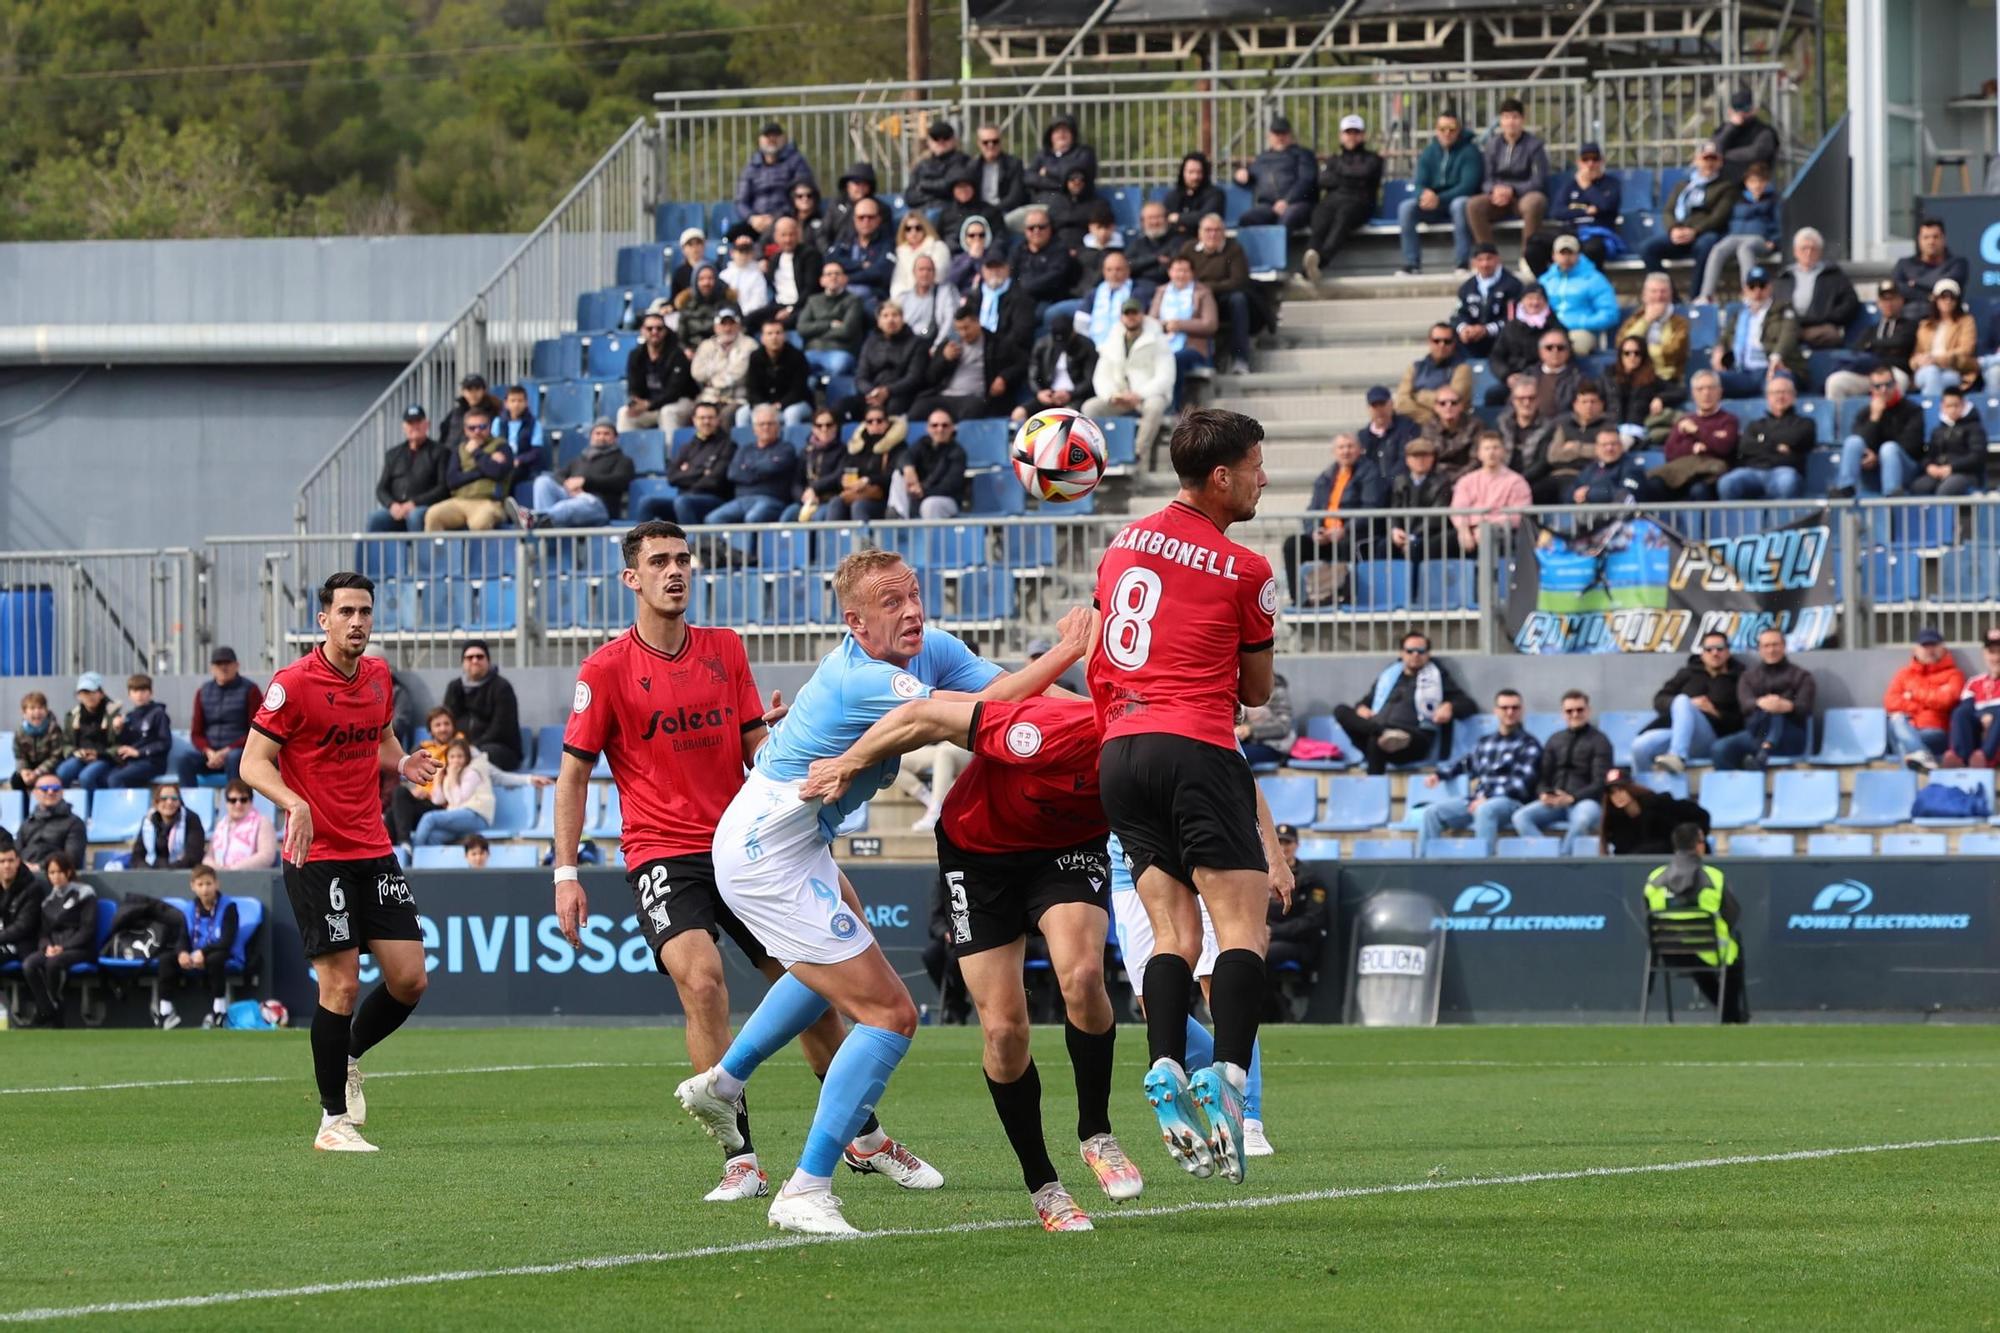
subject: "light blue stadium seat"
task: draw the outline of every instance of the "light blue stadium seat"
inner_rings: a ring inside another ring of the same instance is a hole
[[[220,788],[209,786],[181,787],[183,806],[202,823],[204,829],[212,831],[215,825]],[[217,774],[216,778],[221,779],[223,775]]]
[[[1357,861],[1382,860],[1411,860],[1415,858],[1415,844],[1413,840],[1401,839],[1362,838],[1354,840],[1350,846],[1350,859]]]
[[[1383,183],[1381,198],[1376,211],[1368,225],[1394,227],[1398,222],[1398,211],[1402,202],[1415,193],[1413,181],[1406,178],[1386,179]]]
[[[458,845],[419,845],[411,848],[411,870],[465,869],[467,864],[464,846]]]
[[[1416,608],[1428,612],[1453,612],[1477,608],[1476,564],[1473,560],[1456,559],[1430,559],[1417,566]]]
[[[1498,726],[1497,719],[1489,712],[1480,712],[1467,717],[1455,719],[1453,726],[1453,740],[1451,754],[1442,758],[1454,760],[1471,754],[1479,740],[1496,732]]]
[[[1387,775],[1332,776],[1328,780],[1324,813],[1319,819],[1306,821],[1315,831],[1328,832],[1368,831],[1385,827],[1389,821],[1391,787]]]
[[[1977,831],[1960,834],[1955,854],[1962,856],[2000,856],[2000,833]]]
[[[531,774],[554,778],[559,775],[563,753],[563,738],[565,727],[561,724],[541,726],[536,732],[535,762],[525,771]],[[553,805],[552,800],[546,803]]]
[[[489,868],[534,868],[540,864],[543,849],[538,845],[522,842],[504,842],[493,845],[490,849]]]
[[[594,839],[617,839],[622,831],[622,807],[617,788],[613,786],[605,786],[593,809],[586,811],[585,836]]]
[[[1254,196],[1249,188],[1236,184],[1233,180],[1226,180],[1223,184],[1225,202],[1223,217],[1226,226],[1234,227],[1241,214],[1249,209],[1254,201]]]
[[[1301,838],[1298,855],[1300,860],[1317,862],[1336,861],[1340,858],[1340,844],[1339,839]],[[2000,843],[2000,835],[1992,835],[1997,843]]]
[[[1938,770],[1930,774],[1926,785],[1940,784],[1983,793],[1990,812],[1993,802],[1995,775],[1991,769]],[[1909,822],[1928,828],[1959,827],[1979,822],[1975,817],[1967,816],[1960,818],[1914,817]]]
[[[594,390],[588,382],[574,379],[559,381],[546,387],[541,420],[545,427],[587,425],[593,416]]]
[[[1128,233],[1139,227],[1143,190],[1135,184],[1104,187],[1100,194],[1110,205],[1119,228]]]
[[[1769,815],[1762,822],[1769,829],[1816,829],[1837,822],[1840,804],[1840,775],[1834,771],[1784,770],[1775,774]]]
[[[90,843],[131,843],[151,806],[151,792],[144,788],[101,788],[96,792],[87,822],[87,838]]]
[[[538,792],[534,786],[496,786],[493,790],[496,808],[486,835],[494,840],[522,836],[534,827]]]
[[[1940,833],[1886,833],[1881,836],[1877,854],[1882,856],[1921,857],[1932,859],[1941,859],[1947,854],[1947,837]]]
[[[1887,749],[1886,713],[1880,708],[1843,707],[1824,710],[1819,719],[1820,745],[1811,759],[1812,764],[1830,766],[1849,766],[1864,765],[1882,757]]]
[[[1626,212],[1654,209],[1657,201],[1654,172],[1649,168],[1615,170],[1609,173],[1620,182],[1621,209]]]
[[[1503,836],[1496,840],[1495,855],[1501,859],[1553,859],[1561,855],[1561,838],[1542,836],[1525,837],[1517,836]]]
[[[971,474],[972,510],[974,514],[1008,517],[1023,515],[1026,510],[1026,495],[1020,483],[1010,469]]]
[[[1844,858],[1866,858],[1874,855],[1874,835],[1865,833],[1814,833],[1807,836],[1807,855],[1815,857]]]
[[[1266,777],[1256,780],[1270,806],[1274,822],[1304,827],[1313,826],[1318,817],[1318,779],[1311,777]]]
[[[17,829],[24,819],[26,793],[9,789],[0,790],[0,826],[10,831]]]
[[[1131,416],[1094,418],[1106,440],[1107,465],[1112,468],[1129,469],[1137,465],[1136,441],[1138,418]]]
[[[598,334],[590,338],[586,355],[585,372],[590,379],[601,379],[609,377],[622,377],[625,373],[627,359],[632,349],[638,345],[640,335],[636,332],[621,330]]]
[[[1406,787],[1404,816],[1392,827],[1413,830],[1421,827],[1423,809],[1432,804],[1446,800],[1465,799],[1471,785],[1467,775],[1461,774],[1432,786],[1420,779],[1412,778]]]
[[[1763,818],[1765,805],[1765,775],[1760,770],[1714,771],[1704,777],[1698,802],[1710,813],[1712,828],[1731,829],[1757,824]]]
[[[1573,858],[1587,858],[1598,857],[1604,855],[1604,850],[1598,837],[1585,837],[1573,842],[1569,855]]]
[[[1906,770],[1864,770],[1856,773],[1848,813],[1835,822],[1844,827],[1884,827],[1904,823],[1909,819],[1917,788],[1916,774]]]
[[[515,629],[518,623],[516,589],[516,581],[510,578],[497,578],[456,584],[451,591],[451,626],[458,629],[491,632]]]
[[[1004,418],[970,418],[958,424],[957,438],[967,457],[968,471],[1007,468],[1008,452],[1011,441],[1011,423]]]
[[[1565,728],[1567,722],[1560,712],[1530,712],[1525,715],[1524,726],[1528,732],[1544,745],[1554,736]]]
[[[1329,713],[1306,718],[1302,735],[1313,739],[1326,741],[1338,747],[1340,752],[1336,758],[1327,760],[1304,760],[1294,757],[1287,760],[1291,767],[1315,771],[1331,771],[1350,766],[1360,758],[1360,750]]]
[[[1736,833],[1730,837],[1727,855],[1732,856],[1767,858],[1783,858],[1793,856],[1796,850],[1795,838],[1790,834],[1768,833]]]
[[[1252,275],[1273,272],[1282,272],[1287,266],[1286,243],[1286,230],[1281,224],[1241,227],[1237,232],[1237,239],[1243,248]]]
[[[1614,765],[1622,769],[1632,764],[1631,742],[1649,726],[1655,715],[1651,710],[1611,710],[1598,715],[1593,721],[1606,736],[1612,746]]]
[[[1351,588],[1352,610],[1359,612],[1390,612],[1407,610],[1410,604],[1411,590],[1410,561],[1390,558],[1386,560],[1364,560],[1354,563]]]

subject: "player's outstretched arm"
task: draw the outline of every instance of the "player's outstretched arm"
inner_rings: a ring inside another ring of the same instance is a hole
[[[1088,658],[1099,621],[1097,611],[1088,607],[1074,607],[1058,623],[1058,641],[1050,651],[1018,671],[998,676],[976,695],[945,691],[936,691],[931,698],[949,702],[982,701],[1015,702],[1044,695],[1071,667]]]
[[[255,791],[265,796],[287,819],[282,855],[284,861],[297,865],[304,865],[314,836],[309,803],[285,784],[278,768],[279,743],[260,730],[253,728],[249,733],[239,768],[239,776]]]
[[[881,718],[842,756],[813,762],[800,793],[802,801],[818,798],[837,800],[860,773],[892,757],[900,756],[928,744],[951,741],[967,746],[976,702],[945,700],[936,696],[903,703]]]
[[[572,945],[580,944],[580,929],[588,913],[587,894],[575,875],[588,796],[588,784],[593,764],[565,750],[555,784],[554,840],[555,900],[559,927]]]

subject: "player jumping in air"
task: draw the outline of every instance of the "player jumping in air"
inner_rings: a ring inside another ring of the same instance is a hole
[[[1095,600],[1104,624],[1087,675],[1105,725],[1099,780],[1105,809],[1128,858],[1158,946],[1142,980],[1152,1065],[1143,1083],[1171,1155],[1198,1178],[1220,1171],[1233,1182],[1245,1178],[1244,1095],[1265,992],[1266,904],[1272,883],[1258,827],[1256,787],[1234,733],[1237,704],[1261,705],[1271,694],[1277,586],[1266,559],[1225,536],[1229,525],[1254,517],[1264,484],[1260,425],[1241,413],[1204,409],[1184,414],[1169,445],[1181,493],[1168,507],[1119,531],[1099,563]],[[1193,970],[1203,942],[1198,896],[1209,909],[1219,947],[1211,979],[1215,1063],[1188,1076],[1185,1065]]]
[[[318,623],[325,637],[310,653],[276,673],[252,722],[239,773],[248,784],[271,800],[287,819],[283,851],[285,885],[309,961],[316,970],[319,998],[311,1025],[312,1060],[324,1114],[313,1147],[324,1151],[377,1152],[356,1130],[367,1121],[359,1059],[403,1024],[426,991],[427,979],[417,908],[384,826],[379,790],[384,769],[415,785],[428,784],[439,766],[428,753],[406,755],[393,732],[394,701],[390,668],[383,660],[364,656],[372,630],[374,584],[357,572],[330,575],[319,591]],[[360,949],[371,951],[384,979],[357,1008]]]
[[[755,760],[754,769],[718,824],[714,845],[715,868],[724,901],[788,974],[773,985],[719,1063],[682,1083],[677,1096],[708,1132],[725,1141],[734,1130],[736,1100],[754,1069],[832,1007],[856,1022],[831,1063],[797,1169],[769,1208],[772,1226],[818,1234],[855,1235],[830,1187],[832,1170],[908,1049],[918,1018],[907,989],[872,936],[857,895],[841,878],[830,851],[834,832],[845,817],[890,783],[898,766],[891,761],[861,775],[838,802],[800,798],[811,762],[843,754],[876,721],[902,702],[925,697],[1010,700],[1042,694],[1061,672],[1051,658],[1010,676],[980,659],[955,636],[925,626],[918,577],[895,553],[867,549],[842,560],[833,583],[850,634],[822,661]]]
[[[636,624],[586,659],[579,670],[556,791],[554,880],[557,917],[566,938],[575,945],[590,908],[576,868],[590,774],[600,752],[605,755],[622,801],[621,841],[638,919],[657,967],[673,981],[685,1012],[687,1052],[697,1070],[715,1065],[729,1044],[729,999],[717,940],[725,931],[755,967],[775,980],[784,973],[718,896],[712,851],[716,823],[743,782],[743,771],[769,736],[767,721],[783,713],[775,693],[766,712],[739,636],[732,629],[690,626],[685,617],[693,570],[685,532],[674,524],[656,521],[638,524],[623,535],[623,580],[638,596]],[[738,1102],[734,1135],[724,1136],[723,1178],[705,1199],[720,1202],[761,1197],[769,1190],[751,1140],[747,1108]],[[871,1113],[850,1150],[856,1160],[910,1188],[934,1188],[943,1181],[936,1171],[882,1133]],[[841,1019],[830,1008],[799,1036],[810,1066],[823,1076],[844,1035]]]
[[[1144,1188],[1141,1175],[1111,1132],[1109,1107],[1116,1028],[1103,974],[1109,865],[1097,770],[1101,740],[1090,700],[1041,696],[1015,703],[909,702],[887,715],[840,758],[815,762],[801,796],[838,800],[860,773],[926,744],[961,742],[975,755],[951,789],[936,828],[940,870],[950,905],[950,941],[981,1022],[986,1083],[1043,1227],[1050,1231],[1091,1230],[1091,1221],[1060,1183],[1043,1137],[1040,1076],[1029,1051],[1029,1017],[1022,977],[1028,928],[1042,933],[1066,1008],[1065,1036],[1075,1075],[1080,1153],[1112,1200],[1135,1199]],[[1073,637],[1051,652],[1067,666],[1086,654],[1093,634],[1092,618],[1080,617]]]

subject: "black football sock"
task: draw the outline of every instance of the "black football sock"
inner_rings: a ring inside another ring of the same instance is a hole
[[[1247,1070],[1250,1064],[1266,990],[1266,968],[1264,958],[1249,950],[1231,949],[1218,954],[1210,982],[1210,1008],[1214,1019],[1215,1059],[1220,1063],[1230,1063]]]
[[[321,1006],[316,1006],[311,1026],[310,1038],[315,1076],[323,1109],[327,1115],[338,1116],[346,1113],[345,1085],[352,1015],[336,1013]]]
[[[880,1124],[875,1113],[871,1109],[867,1118],[855,1135],[857,1140],[866,1138],[880,1132]],[[826,1076],[824,1072],[818,1072],[815,1077],[824,1085]]]
[[[735,1151],[723,1150],[726,1161],[739,1156],[755,1154],[755,1149],[751,1137],[750,1120],[747,1108],[747,1093],[739,1095],[736,1108],[736,1124],[743,1141],[742,1146]]]
[[[1191,1009],[1192,969],[1187,961],[1174,954],[1158,953],[1147,964],[1142,982],[1148,1029],[1149,1063],[1168,1058],[1184,1065],[1186,1056],[1186,1028]]]
[[[999,1083],[989,1075],[985,1079],[1005,1133],[1020,1163],[1026,1188],[1032,1193],[1057,1180],[1058,1175],[1048,1154],[1043,1135],[1041,1111],[1041,1085],[1037,1067],[1031,1059],[1021,1077],[1011,1083]]]
[[[1100,1034],[1087,1033],[1065,1021],[1065,1038],[1073,1066],[1078,1108],[1077,1136],[1080,1142],[1111,1131],[1109,1112],[1116,1030],[1115,1023]]]
[[[398,1029],[414,1011],[415,1006],[403,1004],[391,994],[387,984],[383,983],[375,988],[362,1002],[353,1018],[350,1040],[346,1054],[357,1061],[370,1049]]]

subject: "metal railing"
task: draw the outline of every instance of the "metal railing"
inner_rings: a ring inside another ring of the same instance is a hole
[[[198,669],[201,613],[195,553],[182,547],[168,550],[120,550],[0,553],[0,675],[69,675],[88,670],[120,675],[133,672],[172,673]]]
[[[301,488],[296,520],[301,532],[359,530],[375,505],[373,491],[385,450],[402,441],[401,415],[409,404],[422,405],[440,422],[458,396],[460,378],[476,371],[495,387],[527,378],[534,342],[573,327],[577,294],[612,280],[618,247],[652,239],[651,205],[659,196],[653,130],[646,119],[632,124],[441,333],[383,393],[310,474]]]
[[[1783,66],[1774,62],[1733,66],[1671,67],[1594,71],[1592,79],[1597,134],[1611,166],[1626,168],[1687,167],[1694,147],[1725,123],[1730,97],[1739,88],[1748,88],[1779,135],[1781,161],[1771,164],[1779,179],[1785,179],[1788,167],[1802,163],[1811,145],[1798,139],[1796,129],[1805,123],[1799,104],[1799,86]]]

